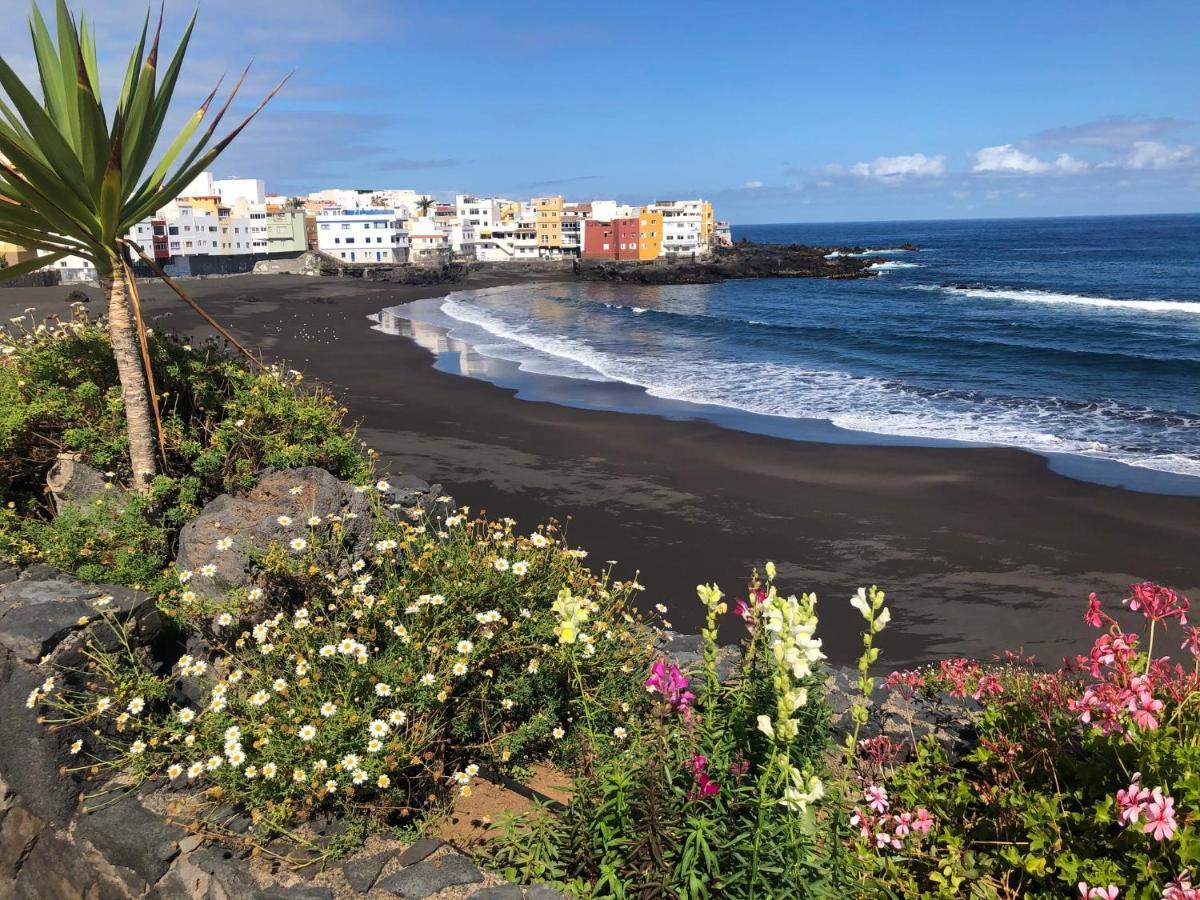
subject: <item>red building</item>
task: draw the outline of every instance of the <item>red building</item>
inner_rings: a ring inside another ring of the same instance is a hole
[[[156,260],[161,261],[170,257],[166,224],[165,220],[160,218],[154,218],[151,220],[152,230],[153,254]]]
[[[639,260],[639,219],[635,217],[613,219],[610,223],[588,219],[584,224],[584,242],[582,253],[583,259]]]

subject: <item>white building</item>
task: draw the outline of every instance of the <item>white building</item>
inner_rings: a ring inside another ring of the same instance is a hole
[[[455,209],[457,217],[460,223],[472,225],[477,229],[489,228],[501,220],[501,207],[511,202],[496,198],[477,198],[470,195],[464,195],[460,194],[455,197]]]
[[[346,262],[399,264],[409,262],[409,236],[403,215],[395,210],[379,208],[333,209],[316,217],[317,225],[318,249]]]
[[[167,221],[168,249],[172,256],[185,255],[202,255],[217,254],[223,252],[218,216],[206,210],[197,209],[185,200],[179,199],[169,204],[160,211],[160,215]]]
[[[64,283],[71,282],[94,282],[98,279],[97,271],[90,261],[74,255],[69,255],[52,264],[47,268],[58,272],[60,280]],[[38,256],[48,256],[52,251],[38,250]]]
[[[464,222],[460,219],[450,226],[450,239],[452,252],[460,256],[471,257],[475,256],[478,229],[475,225]]]
[[[265,182],[261,179],[229,178],[231,179],[220,179],[213,181],[213,188],[223,204],[232,204],[241,201],[260,206],[265,203]]]
[[[510,221],[498,222],[487,228],[479,228],[476,233],[475,256],[479,261],[490,262],[505,262],[517,260],[535,260],[539,258],[536,224],[532,221]]]
[[[684,201],[659,201],[648,207],[649,210],[663,213],[663,238],[662,251],[664,255],[675,254],[702,254],[708,251],[707,242],[703,240],[704,218],[704,202],[700,200],[688,200]]]
[[[449,261],[451,250],[451,237],[449,229],[431,217],[421,217],[408,221],[409,243],[410,247],[409,258],[413,263],[436,264],[443,264]]]

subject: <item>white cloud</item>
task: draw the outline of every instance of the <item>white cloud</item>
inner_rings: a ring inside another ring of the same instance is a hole
[[[1075,174],[1085,171],[1090,167],[1086,161],[1076,159],[1065,153],[1060,154],[1052,163],[1044,161],[1010,144],[981,148],[974,155],[975,160],[972,171],[978,173],[1041,174],[1049,173],[1064,174]]]
[[[756,180],[748,181],[741,186],[746,189],[758,189],[764,187],[764,182]]]
[[[1196,148],[1189,145],[1178,145],[1171,147],[1152,141],[1136,141],[1125,163],[1126,167],[1133,169],[1166,169],[1190,161],[1195,155]]]
[[[885,157],[881,156],[870,162],[860,162],[850,167],[850,173],[862,177],[885,181],[901,180],[910,177],[935,177],[943,175],[945,171],[945,157],[941,155],[930,157],[922,153]]]

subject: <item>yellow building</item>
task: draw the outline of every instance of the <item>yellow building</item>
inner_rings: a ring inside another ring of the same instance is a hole
[[[500,222],[515,222],[520,218],[521,212],[521,202],[505,202],[500,205]]]
[[[715,232],[715,216],[713,206],[711,202],[705,201],[702,204],[701,239],[706,245]]]
[[[639,216],[639,260],[651,260],[656,259],[661,255],[664,219],[661,211],[654,211],[647,207],[642,207]]]
[[[537,242],[539,251],[546,250],[562,251],[562,218],[564,199],[561,195],[557,196],[534,198],[536,212]]]
[[[3,260],[5,265],[16,265],[34,258],[37,256],[36,251],[28,250],[16,244],[0,241],[0,260]]]

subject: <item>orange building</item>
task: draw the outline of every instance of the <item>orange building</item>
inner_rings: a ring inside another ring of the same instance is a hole
[[[537,240],[539,251],[561,251],[562,245],[562,218],[564,199],[561,195],[557,196],[534,198],[536,213]]]
[[[639,216],[639,260],[651,260],[656,259],[661,255],[662,249],[663,227],[663,215],[661,211],[654,211],[647,207],[642,207]]]

